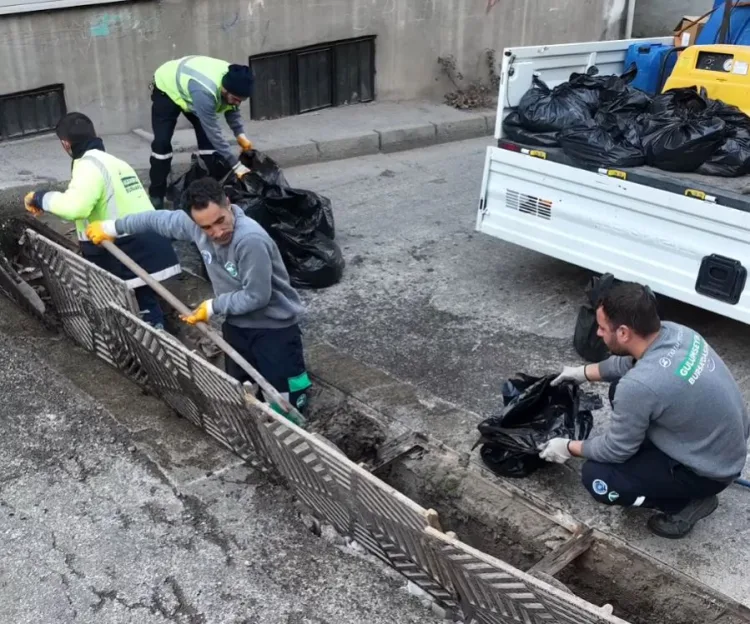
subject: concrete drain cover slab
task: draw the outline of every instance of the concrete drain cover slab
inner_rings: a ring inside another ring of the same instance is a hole
[[[45,283],[64,331],[79,345],[114,366],[121,369],[132,377],[138,378],[139,372],[125,361],[114,334],[106,318],[106,313],[111,303],[135,313],[139,310],[133,294],[124,281],[28,228],[25,233],[29,241],[31,253],[43,274]]]
[[[432,528],[426,528],[425,535],[441,564],[449,575],[461,598],[460,605],[466,621],[484,624],[509,624],[521,622],[531,624],[627,624],[627,622],[605,612],[594,605],[540,581],[503,562],[470,547],[460,541]]]
[[[263,467],[265,454],[258,449],[262,443],[257,424],[250,414],[244,399],[244,389],[240,383],[188,349],[168,333],[156,330],[124,309],[112,306],[109,311],[110,322],[119,339],[140,362],[148,375],[150,386],[157,395],[181,415],[206,432],[222,444],[256,467]]]

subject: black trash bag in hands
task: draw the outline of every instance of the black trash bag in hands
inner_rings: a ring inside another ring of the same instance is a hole
[[[551,132],[558,131],[587,122],[593,118],[585,101],[578,96],[573,88],[567,83],[560,84],[552,90],[542,81],[534,75],[532,88],[523,95],[517,109],[522,125],[528,130],[536,132]]]
[[[581,306],[577,317],[573,340],[573,346],[577,353],[588,362],[597,363],[606,359],[610,354],[609,350],[603,341],[598,335],[598,323],[596,319],[596,310],[600,302],[618,281],[609,272],[598,277],[592,277],[586,289],[588,303]]]
[[[645,157],[643,151],[639,146],[633,145],[625,138],[616,126],[611,129],[592,123],[587,126],[578,126],[562,131],[558,135],[558,139],[565,154],[581,164],[593,167],[608,167],[621,168],[636,167],[645,164]]]
[[[579,440],[587,439],[593,427],[593,417],[590,411],[579,409],[579,387],[570,382],[564,382],[555,387],[550,386],[556,375],[538,378],[524,375],[517,379],[510,380],[503,387],[505,405],[500,415],[490,417],[478,425],[481,437],[477,444],[482,444],[481,456],[486,465],[494,472],[502,476],[518,478],[529,476],[546,462],[539,457],[539,449],[543,444],[557,437]]]
[[[324,288],[337,283],[342,277],[345,263],[341,249],[335,241],[335,225],[330,200],[310,191],[290,188],[280,168],[270,157],[258,152],[242,154],[240,162],[252,170],[240,179],[235,178],[227,182],[225,189],[229,199],[263,227],[277,244],[290,276],[291,284],[297,288]]]
[[[502,126],[505,137],[511,141],[532,146],[545,147],[558,147],[559,143],[557,139],[557,131],[547,132],[538,132],[527,130],[524,126],[517,111],[513,111],[504,118]]]
[[[732,131],[732,135],[726,138],[709,159],[698,168],[697,173],[707,175],[725,177],[739,177],[750,173],[750,129],[741,128]]]
[[[683,118],[674,118],[641,137],[647,164],[665,170],[679,172],[694,172],[709,159],[724,141],[727,135],[726,123],[717,117],[694,116]]]

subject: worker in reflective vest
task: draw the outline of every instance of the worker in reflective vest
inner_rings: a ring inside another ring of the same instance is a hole
[[[152,125],[154,138],[152,146],[149,194],[156,209],[163,208],[168,176],[171,169],[172,151],[171,142],[179,115],[183,114],[194,127],[199,153],[212,171],[217,164],[217,156],[241,178],[249,170],[239,162],[222,133],[218,118],[219,114],[224,114],[226,121],[243,151],[252,150],[252,144],[244,132],[241,115],[237,107],[252,94],[253,78],[250,68],[203,56],[189,56],[165,63],[155,71],[152,95]]]
[[[144,320],[158,328],[164,328],[164,316],[155,293],[128,269],[102,248],[95,245],[88,240],[86,229],[90,221],[121,218],[133,214],[154,210],[148,196],[135,171],[125,162],[105,152],[103,141],[97,135],[92,121],[83,114],[74,112],[62,117],[55,130],[65,150],[73,159],[71,180],[65,192],[39,191],[28,193],[25,198],[26,209],[37,217],[45,211],[67,221],[74,221],[82,255],[95,264],[124,280],[133,289]],[[154,279],[162,281],[181,272],[178,260],[169,240],[157,234],[147,233],[134,236],[118,236],[114,243],[151,274]]]

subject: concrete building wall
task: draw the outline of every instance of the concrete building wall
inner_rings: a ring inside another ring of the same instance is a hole
[[[365,35],[376,35],[376,97],[381,100],[441,97],[450,85],[441,77],[436,60],[439,55],[454,55],[467,78],[487,73],[483,51],[515,45],[557,43],[616,38],[622,35],[626,0],[144,0],[124,3],[0,17],[0,94],[63,82],[69,110],[81,110],[92,117],[102,133],[121,132],[149,123],[148,86],[155,68],[165,60],[189,54],[205,54],[236,62],[247,62],[247,56]]]
[[[683,15],[702,15],[711,9],[714,4],[713,0],[637,0],[634,22],[634,37],[645,37],[665,35],[670,34]]]

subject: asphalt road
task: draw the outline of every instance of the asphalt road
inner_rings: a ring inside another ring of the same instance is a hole
[[[0,622],[11,624],[334,624],[439,622],[427,608],[406,592],[404,578],[335,544],[332,536],[317,537],[307,529],[288,491],[267,481],[156,400],[146,396],[111,369],[61,336],[48,334],[0,296],[0,466]]]

